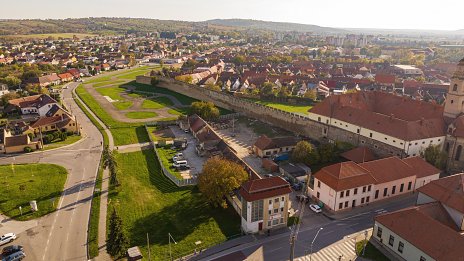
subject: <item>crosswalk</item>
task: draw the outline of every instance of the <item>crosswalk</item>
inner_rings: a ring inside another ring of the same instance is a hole
[[[353,239],[348,239],[341,242],[332,245],[312,254],[311,261],[336,261],[340,260],[342,261],[355,260],[356,256],[355,249],[355,243]],[[309,261],[311,256],[307,255],[296,259],[298,261]]]

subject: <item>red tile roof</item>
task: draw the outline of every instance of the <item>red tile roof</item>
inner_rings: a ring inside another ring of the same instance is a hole
[[[337,191],[341,191],[344,190],[376,183],[375,179],[370,175],[369,171],[363,168],[359,165],[353,162],[349,161],[350,162],[344,162],[331,165],[323,168],[314,174],[314,177],[333,189]]]
[[[284,147],[293,146],[295,146],[298,141],[298,139],[294,137],[284,137],[270,138],[265,135],[261,135],[256,141],[254,144],[254,146],[262,150],[273,149]]]
[[[385,74],[377,74],[376,73],[375,78],[376,83],[385,84],[394,84],[395,82],[395,75]]]
[[[441,170],[430,164],[424,164],[425,161],[420,157],[418,156],[414,156],[416,157],[411,157],[403,159],[403,163],[404,162],[413,168],[415,172],[417,178],[427,177],[428,176],[436,174],[441,172]]]
[[[246,201],[250,202],[263,199],[275,197],[291,193],[292,191],[288,182],[287,182],[280,177],[269,177],[271,178],[257,179],[250,180],[241,185],[240,194]]]
[[[419,188],[418,191],[436,200],[441,202],[445,205],[463,213],[464,213],[464,173],[461,173],[439,179],[431,182]]]
[[[436,202],[434,203],[426,204],[405,209],[377,216],[375,220],[431,257],[436,260],[464,260],[464,236],[459,233],[455,224],[448,213],[440,203]]]
[[[344,158],[357,163],[361,163],[378,159],[378,158],[369,148],[365,147],[357,147],[341,154],[339,155]]]

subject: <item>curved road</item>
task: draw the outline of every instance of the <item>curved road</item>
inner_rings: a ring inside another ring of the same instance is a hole
[[[53,163],[65,167],[68,171],[67,181],[56,211],[37,220],[37,226],[20,233],[16,243],[24,246],[29,260],[87,260],[87,232],[92,195],[102,149],[101,144],[103,140],[99,131],[89,120],[72,98],[72,90],[77,87],[78,83],[70,83],[68,89],[63,90],[63,101],[77,118],[78,122],[82,127],[82,131],[85,135],[84,139],[68,147],[54,150],[16,156],[0,157],[0,164],[17,163]],[[8,221],[2,225],[8,226]]]

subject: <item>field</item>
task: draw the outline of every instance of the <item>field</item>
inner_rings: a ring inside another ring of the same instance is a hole
[[[366,247],[364,256],[362,256],[363,247],[366,242],[366,240],[361,240],[363,241],[356,242],[356,253],[360,256],[364,257],[370,260],[383,261],[388,261],[389,259],[372,244],[368,241]]]
[[[111,103],[114,106],[119,110],[125,110],[131,107],[132,107],[133,103],[131,101],[127,101],[123,98],[120,95],[121,92],[127,91],[123,88],[116,86],[112,86],[114,87],[110,87],[98,88],[97,91],[103,96],[107,96],[116,101]]]
[[[176,153],[178,153],[179,152],[173,149],[160,147],[161,148],[157,148],[158,154],[164,167],[170,171],[170,173],[180,179],[183,179],[179,171],[171,165],[173,164],[172,159]]]
[[[50,37],[54,39],[58,39],[61,38],[66,39],[70,39],[74,37],[72,36],[75,36],[81,39],[87,37],[92,37],[96,36],[95,34],[91,34],[73,33],[52,33],[48,34],[34,34],[14,35],[4,35],[3,37],[7,38],[22,39],[46,39]]]
[[[136,92],[137,91],[141,91],[145,92],[158,93],[170,95],[176,98],[181,104],[186,105],[191,105],[192,102],[199,101],[197,100],[192,98],[176,92],[171,91],[167,89],[158,87],[154,87],[150,85],[143,84],[137,83],[135,81],[127,84],[128,85],[135,87]]]
[[[142,104],[142,108],[147,109],[159,109],[163,108],[167,106],[172,106],[174,105],[172,101],[169,98],[165,97],[155,97],[157,98],[152,98],[144,100]]]
[[[161,174],[159,165],[152,150],[145,150],[144,151],[117,155],[116,157],[120,171],[125,175],[120,175],[119,179],[122,185],[110,191],[110,203],[109,210],[115,208],[123,220],[123,225],[129,237],[131,246],[136,245],[140,247],[144,256],[147,256],[146,236],[149,235],[152,260],[168,260],[168,232],[176,240],[178,244],[171,244],[173,257],[176,258],[193,252],[197,240],[202,242],[199,247],[204,248],[223,242],[229,237],[239,234],[240,230],[239,217],[232,208],[226,210],[210,207],[202,198],[196,188],[190,187],[178,188]]]
[[[151,112],[139,111],[137,112],[129,112],[125,114],[126,116],[127,117],[133,119],[146,119],[155,117],[158,115],[154,112]]]
[[[0,212],[7,216],[17,220],[28,220],[40,217],[54,211],[56,208],[67,177],[67,173],[66,169],[60,166],[52,164],[19,164],[15,165],[0,165]],[[32,212],[28,202],[36,199],[38,207],[38,212]],[[22,208],[22,216],[19,209],[20,205]]]
[[[256,103],[260,104],[274,108],[289,112],[302,114],[306,115],[308,114],[308,110],[312,108],[313,107],[309,103],[300,105],[301,104],[292,104],[280,103],[265,101],[256,101]]]
[[[68,145],[72,144],[80,140],[82,137],[78,135],[71,135],[73,136],[68,136],[66,140],[64,141],[59,141],[48,144],[45,144],[43,150],[48,150],[57,148]]]
[[[97,116],[101,120],[109,127],[114,139],[115,146],[137,143],[145,142],[149,142],[148,136],[142,124],[130,123],[125,123],[114,120],[99,104],[81,85],[75,91],[84,102]]]

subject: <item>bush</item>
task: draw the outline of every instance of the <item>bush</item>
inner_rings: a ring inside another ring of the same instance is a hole
[[[61,141],[65,141],[67,138],[67,133],[65,132],[61,132],[60,135],[60,139]]]
[[[28,147],[25,147],[24,150],[25,153],[29,153],[33,151],[32,148]]]

